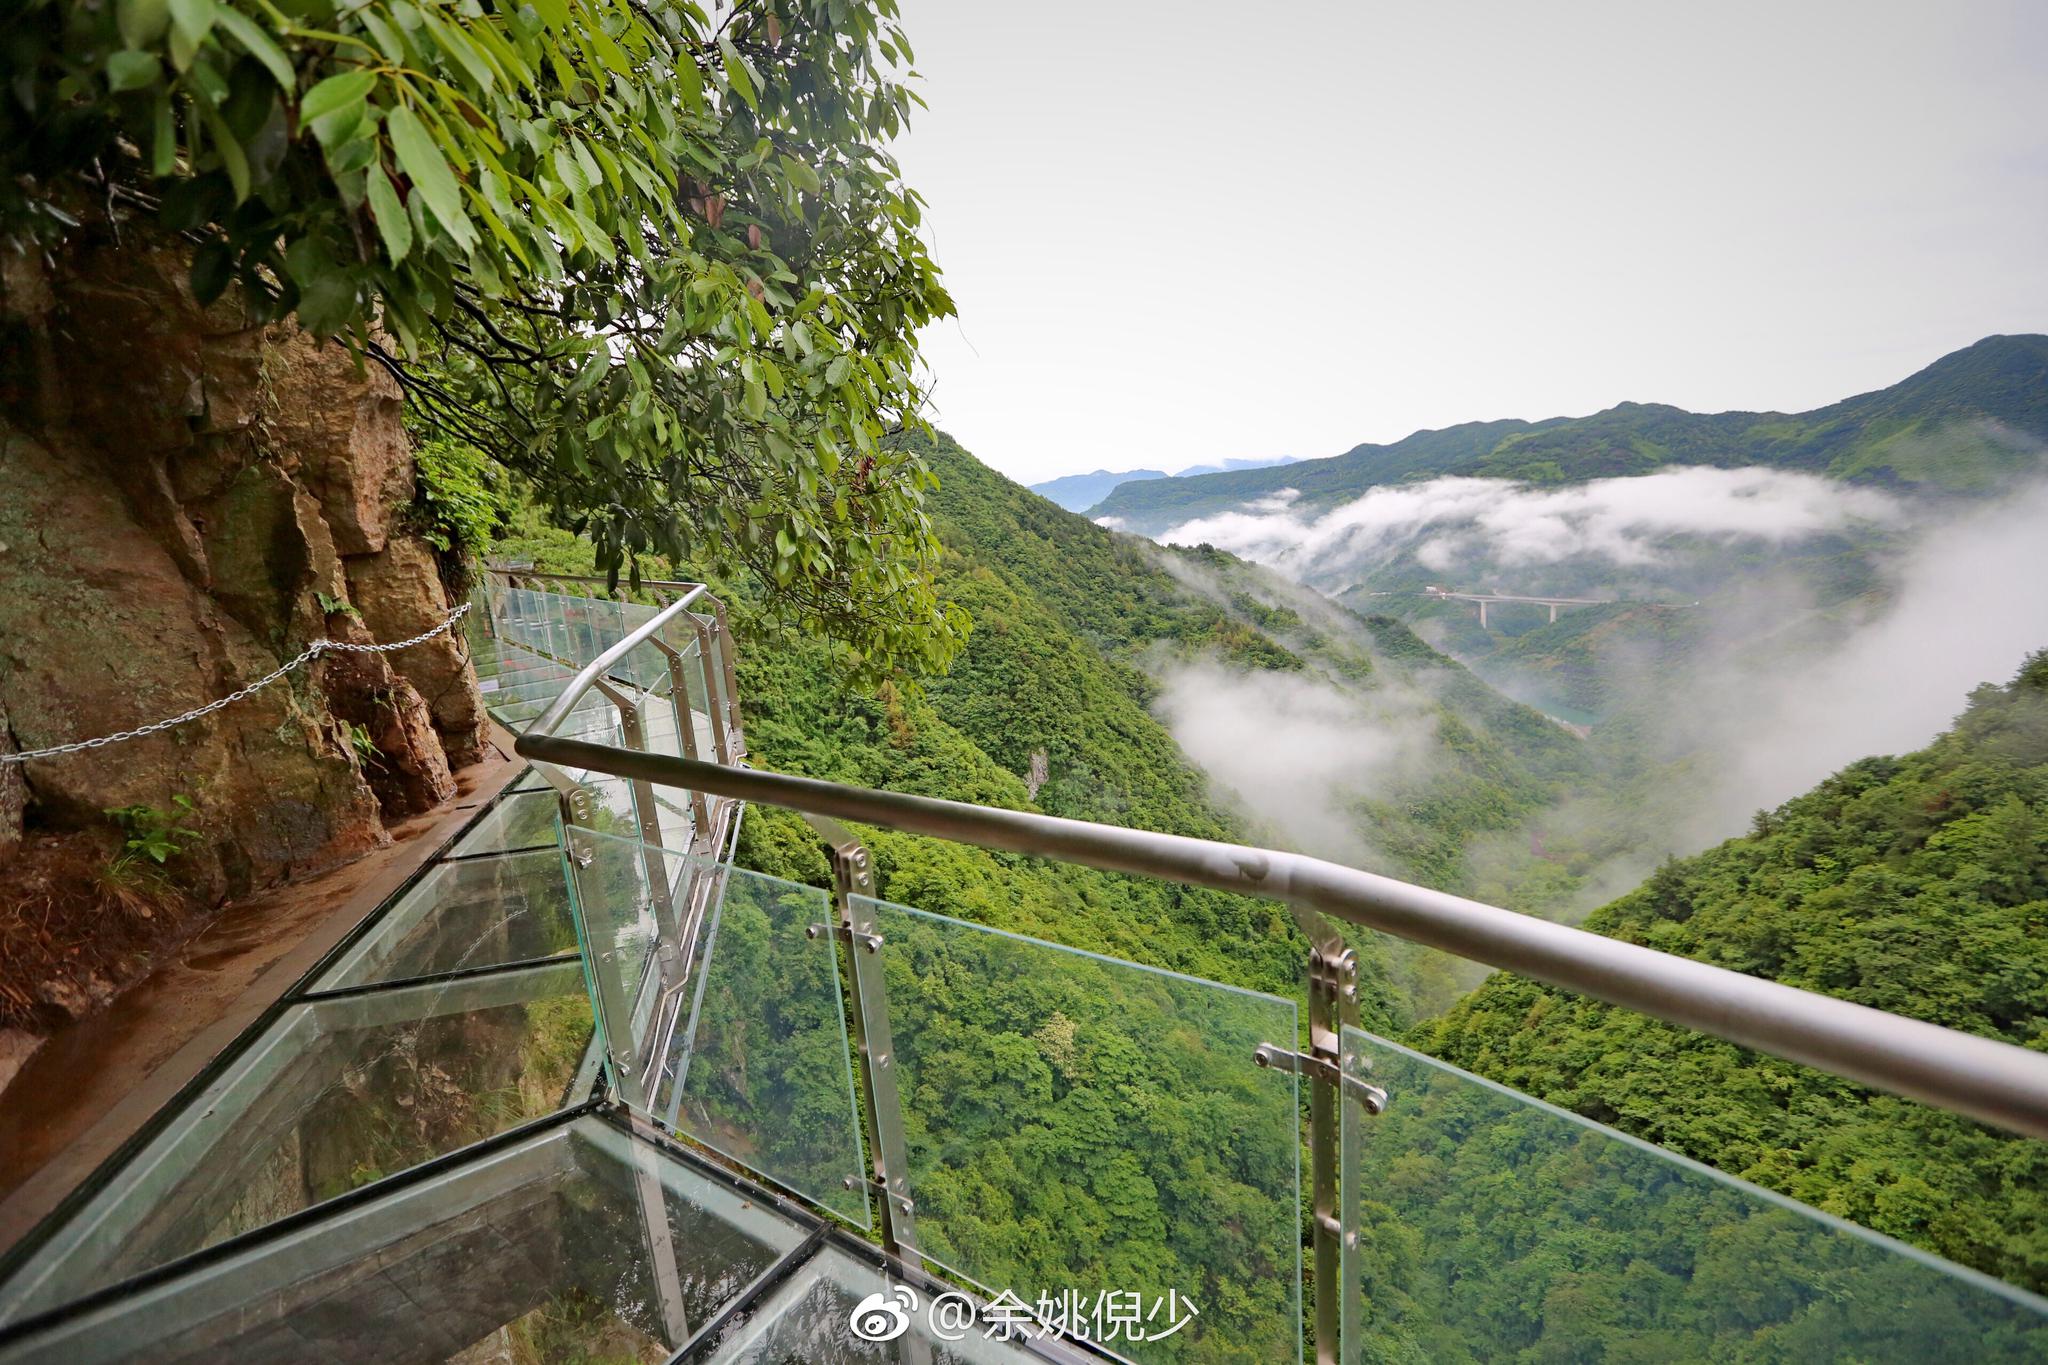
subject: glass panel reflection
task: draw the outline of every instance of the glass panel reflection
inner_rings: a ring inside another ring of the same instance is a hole
[[[832,899],[823,891],[673,851],[577,829],[589,857],[576,870],[576,906],[594,993],[600,1002],[616,1087],[632,1106],[863,1227],[868,1221],[857,1110],[832,936],[811,931],[832,923]]]
[[[562,1107],[588,1047],[592,1019],[577,965],[568,963],[429,985],[409,986],[314,1001],[291,1008],[188,1105],[73,1218],[6,1289],[5,1317],[48,1308]]]
[[[504,852],[555,845],[558,802],[553,792],[549,791],[508,792],[466,832],[450,851],[449,856],[464,857],[493,852]]]
[[[933,1321],[930,1290],[914,1291],[914,1299],[892,1298],[898,1307],[915,1302],[903,1335],[888,1341],[872,1341],[854,1333],[850,1324],[855,1307],[872,1295],[899,1296],[903,1287],[873,1266],[829,1245],[815,1254],[802,1268],[681,1358],[688,1365],[715,1362],[725,1365],[809,1365],[813,1362],[855,1362],[866,1365],[963,1365],[967,1362],[1023,1362],[1041,1359],[1022,1344],[1040,1330],[1036,1325],[954,1321],[950,1310]]]
[[[430,869],[383,917],[320,978],[313,989],[323,991],[379,981],[393,981],[575,952],[577,943],[559,849],[545,849],[444,862]]]
[[[1344,1030],[1345,1069],[1391,1092],[1387,1111],[1374,1118],[1352,1103],[1344,1106],[1344,1200],[1359,1243],[1346,1253],[1346,1360],[1682,1360],[2037,1361],[2048,1357],[2048,1303],[1356,1029]]]
[[[153,1362],[275,1361],[660,1362],[805,1235],[802,1228],[595,1118],[580,1118],[307,1228],[280,1235],[14,1344],[8,1359],[73,1365],[145,1358]]]
[[[993,1290],[1009,1290],[1050,1317],[1088,1329],[1135,1307],[1141,1322],[1119,1327],[1111,1349],[1140,1361],[1195,1359],[1293,1360],[1300,1354],[1298,1112],[1294,1075],[1254,1064],[1258,1045],[1296,1046],[1295,1003],[1073,950],[882,902],[858,898],[857,919],[871,906],[882,936],[888,1012],[908,1144],[918,1243],[924,1255]]]

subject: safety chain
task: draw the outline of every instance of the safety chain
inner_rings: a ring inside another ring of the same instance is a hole
[[[471,607],[468,602],[454,609],[444,621],[427,631],[403,641],[385,644],[357,644],[323,639],[314,642],[293,659],[250,684],[222,698],[188,712],[133,729],[78,742],[32,750],[0,754],[0,764],[18,763],[96,749],[164,731],[214,713],[260,690],[324,653],[383,653],[399,651],[424,642],[449,630]]]

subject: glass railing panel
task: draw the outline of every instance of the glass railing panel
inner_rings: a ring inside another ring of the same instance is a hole
[[[667,672],[667,657],[659,650],[649,646],[631,652],[626,662],[626,675],[637,687],[650,690],[665,687]],[[621,629],[627,634],[644,626],[658,615],[660,609],[644,604],[618,603]]]
[[[290,1008],[185,1106],[74,1215],[3,1292],[0,1321],[44,1310],[560,1108],[570,1096],[591,1036],[591,1016],[577,964],[566,964],[316,1000]]]
[[[548,665],[503,675],[491,680],[495,685],[483,694],[491,706],[506,706],[537,700],[550,701],[564,691],[574,676],[568,670]]]
[[[1295,1076],[1254,1063],[1258,1046],[1297,1047],[1294,1002],[1098,956],[887,903],[856,898],[856,921],[872,913],[878,928],[919,1251],[969,1281],[1012,1294],[1047,1317],[1134,1360],[1295,1360],[1300,1350],[1299,1127]]]
[[[605,1018],[615,1074],[627,1070],[618,1090],[634,1108],[859,1226],[868,1226],[861,1140],[841,992],[831,933],[833,902],[824,891],[628,840],[576,832],[588,842],[590,862],[577,870],[578,925],[590,950],[592,988]]]
[[[1635,1360],[1934,1361],[2011,1362],[2048,1360],[2048,1302],[1361,1031],[1344,1030],[1345,1069],[1389,1092],[1386,1112],[1374,1117],[1354,1103],[1343,1108],[1343,1192],[1346,1224],[1358,1240],[1345,1254],[1344,1355],[1348,1361]]]
[[[432,868],[320,977],[313,989],[322,991],[527,961],[576,952],[577,942],[560,853],[553,845],[538,851],[497,854],[442,863]]]
[[[612,1094],[644,1112],[647,1104],[644,1063],[651,1049],[656,1016],[663,992],[660,972],[651,970],[659,944],[667,940],[673,954],[673,930],[665,936],[655,914],[658,899],[672,903],[673,889],[661,881],[666,873],[658,853],[633,840],[574,826],[564,829],[564,855],[573,916],[583,961],[587,992],[605,1048],[605,1067]]]
[[[699,884],[700,894],[686,914],[684,933],[690,984],[650,1104],[667,1124],[861,1227],[869,1224],[859,1121],[833,937],[831,896],[821,890],[738,869],[712,868]]]
[[[138,1360],[157,1362],[280,1361],[661,1362],[801,1240],[805,1230],[726,1185],[591,1117],[564,1123],[468,1164],[188,1270],[16,1341],[3,1352],[10,1361],[79,1365]]]

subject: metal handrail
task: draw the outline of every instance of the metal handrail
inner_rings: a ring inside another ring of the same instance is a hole
[[[523,757],[970,844],[1284,901],[1524,975],[2035,1137],[2048,1137],[2048,1055],[1829,997],[1308,856],[902,794],[615,748],[553,735],[538,724],[514,744]],[[548,714],[558,722],[571,693]],[[600,673],[602,658],[577,678]]]
[[[629,632],[577,672],[550,706],[526,730],[525,734],[552,738],[555,730],[589,691],[625,656],[663,630],[672,619],[684,613],[691,604],[708,591],[704,584],[674,584],[685,591],[681,597]],[[723,765],[706,765],[722,771]]]
[[[509,578],[534,579],[576,583],[603,584],[613,589],[619,586],[633,586],[626,580],[612,580],[602,576],[572,574],[496,565],[489,565],[483,570],[486,574]],[[672,590],[703,589],[705,585],[675,580],[643,578],[638,581],[638,588]]]

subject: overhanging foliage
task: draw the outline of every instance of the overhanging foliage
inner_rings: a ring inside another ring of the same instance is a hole
[[[786,612],[841,642],[866,669],[945,662],[966,628],[929,584],[935,545],[921,504],[932,479],[917,458],[880,440],[918,417],[915,328],[953,309],[917,231],[921,207],[883,146],[915,102],[894,0],[748,0],[715,9],[663,0],[218,0],[29,0],[0,47],[1,233],[61,237],[96,199],[110,213],[152,212],[193,242],[192,287],[209,302],[234,286],[258,318],[292,315],[317,334],[338,336],[400,377],[419,416],[530,477],[562,522],[592,538],[602,567],[630,573],[634,552],[758,571]]]

